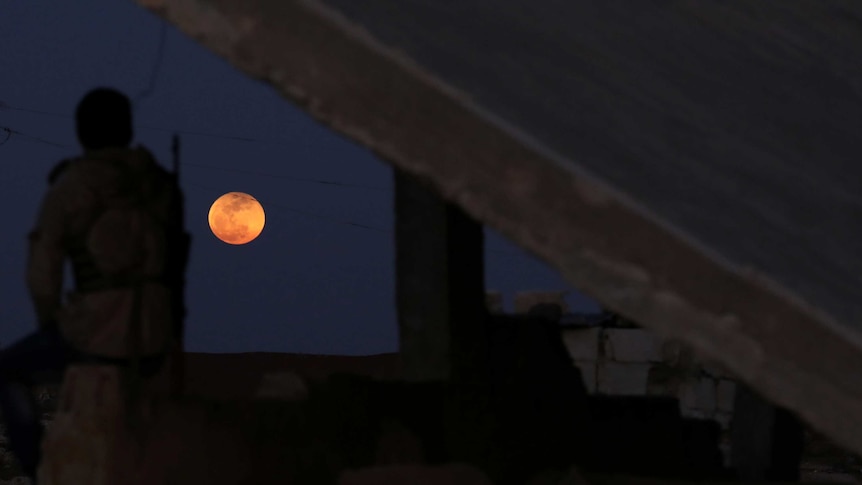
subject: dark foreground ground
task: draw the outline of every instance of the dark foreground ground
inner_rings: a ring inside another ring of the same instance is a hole
[[[854,454],[849,453],[833,444],[825,438],[815,433],[808,431],[806,435],[806,444],[805,453],[801,467],[803,481],[815,481],[849,483],[862,483],[862,459]]]
[[[381,378],[392,377],[397,373],[397,360],[392,356],[377,356],[361,358],[347,357],[326,358],[319,356],[291,356],[262,354],[252,359],[236,357],[236,362],[218,359],[219,368],[227,362],[234,372],[212,372],[212,366],[217,363],[211,356],[198,355],[188,362],[190,392],[225,399],[254,393],[253,385],[240,376],[254,374],[265,374],[271,370],[290,368],[301,369],[298,373],[307,379],[317,380],[335,372],[349,371]],[[806,435],[805,451],[801,468],[803,482],[856,483],[862,484],[862,459],[834,445],[828,440],[816,433],[809,431]],[[6,437],[0,432],[0,485],[15,484],[26,484],[14,459],[6,448]],[[48,386],[34,390],[42,408],[44,421],[49,426],[57,404],[58,386]],[[232,364],[244,363],[241,367]]]

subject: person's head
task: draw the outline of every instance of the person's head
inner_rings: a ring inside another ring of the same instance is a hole
[[[132,125],[132,108],[128,97],[118,91],[108,88],[97,88],[87,93],[79,103],[76,112],[76,122],[78,139],[85,150],[96,150],[106,148],[127,147],[131,142],[133,134]]]

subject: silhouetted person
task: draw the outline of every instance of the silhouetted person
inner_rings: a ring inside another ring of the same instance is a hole
[[[110,89],[95,89],[84,96],[76,111],[77,134],[84,151],[81,156],[60,162],[49,174],[49,189],[43,198],[34,229],[30,233],[26,280],[38,320],[38,330],[0,353],[0,405],[7,428],[10,447],[29,476],[34,477],[38,463],[42,430],[30,387],[35,384],[59,381],[69,363],[86,362],[132,367],[137,375],[155,373],[174,344],[177,300],[175,291],[180,259],[177,235],[183,234],[181,196],[174,176],[160,167],[146,148],[129,148],[133,136],[131,106],[127,96]],[[71,263],[75,288],[62,299],[64,263]]]

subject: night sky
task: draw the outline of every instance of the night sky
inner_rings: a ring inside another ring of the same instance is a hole
[[[247,78],[220,59],[130,1],[87,0],[71,2],[30,0],[4,3],[0,18],[0,126],[18,131],[3,143],[6,134],[0,130],[0,207],[5,208],[0,241],[0,342],[4,345],[33,329],[35,320],[24,283],[26,239],[46,185],[46,174],[58,160],[78,153],[71,114],[83,93],[97,86],[116,87],[136,100],[136,142],[149,147],[164,165],[170,166],[170,136],[176,130],[182,135],[182,183],[186,196],[187,225],[194,238],[188,277],[187,350],[207,352],[269,351],[336,354],[368,354],[398,350],[394,300],[394,267],[391,169],[365,149],[326,130],[262,83]],[[488,288],[503,291],[509,309],[515,291],[535,289],[562,290],[570,288],[556,272],[489,230],[487,234],[486,275]],[[216,239],[210,232],[205,217],[212,201],[229,190],[247,192],[262,202],[268,221],[261,237],[245,246],[231,246]],[[595,304],[573,291],[568,300],[574,311],[596,311]],[[162,56],[158,55],[162,30],[164,34]]]

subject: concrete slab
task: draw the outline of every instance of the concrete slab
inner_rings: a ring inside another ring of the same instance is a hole
[[[605,329],[603,338],[604,354],[608,358],[618,362],[663,362],[662,341],[654,333],[641,329]]]
[[[646,395],[648,376],[651,365],[647,363],[641,363],[637,364],[629,363],[601,362],[597,364],[597,385],[596,389],[598,393],[602,394],[618,396],[641,396]]]
[[[703,377],[699,379],[688,381],[682,385],[680,396],[680,405],[682,409],[689,409],[703,412],[707,416],[712,416],[716,409],[716,389],[717,385],[715,379]]]

